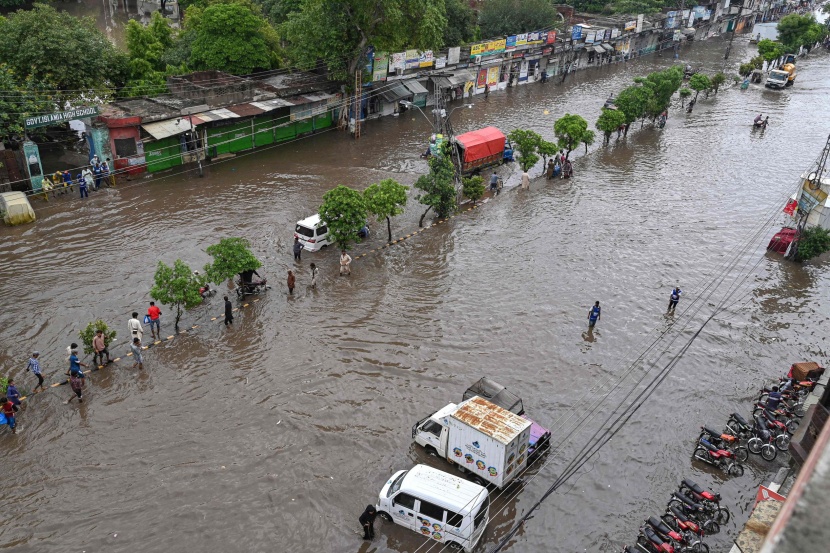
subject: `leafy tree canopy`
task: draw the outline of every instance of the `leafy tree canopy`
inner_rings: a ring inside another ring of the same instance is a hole
[[[176,259],[173,267],[167,266],[164,262],[159,261],[154,277],[154,285],[150,291],[150,296],[156,301],[174,308],[176,313],[175,322],[176,329],[185,308],[189,309],[200,304],[203,298],[199,292],[201,281],[195,277],[190,267],[180,259]]]
[[[127,78],[128,66],[126,53],[121,52],[96,28],[94,20],[88,17],[77,18],[41,3],[36,3],[31,10],[19,10],[0,20],[0,59],[14,72],[19,82],[25,82],[28,77],[53,89],[64,91],[58,100],[61,106],[69,100],[93,96],[104,98],[112,88],[123,85]]]
[[[527,171],[535,165],[539,160],[538,149],[542,141],[542,137],[537,133],[531,130],[517,129],[510,132],[508,136],[512,144],[519,155],[519,163],[523,171]]]
[[[782,18],[778,23],[777,28],[779,41],[782,43],[788,53],[795,53],[803,46],[808,48],[824,38],[827,34],[827,28],[818,23],[813,15],[790,14]]]
[[[615,100],[615,105],[618,111],[623,112],[625,124],[630,124],[645,115],[645,111],[652,94],[650,89],[642,86],[630,86],[620,92]]]
[[[344,185],[340,185],[323,195],[323,202],[319,209],[320,219],[328,224],[328,233],[331,240],[341,249],[348,249],[352,242],[357,241],[359,230],[366,224],[367,210],[363,195],[359,192]]]
[[[129,59],[130,79],[122,92],[124,96],[153,95],[167,92],[166,76],[176,72],[183,73],[187,70],[183,67],[178,68],[170,66],[167,62],[166,54],[175,45],[176,33],[169,21],[158,12],[153,12],[150,22],[146,27],[134,20],[129,20],[126,30],[126,43]]]
[[[592,141],[593,132],[588,130],[588,123],[582,116],[567,114],[557,120],[554,125],[554,132],[558,140],[559,148],[566,150],[566,159],[568,159],[570,153],[586,139],[590,133]]]
[[[207,282],[220,283],[242,272],[249,270],[255,270],[263,265],[250,250],[250,242],[242,238],[225,238],[207,248],[205,252],[213,257],[213,262],[208,264],[204,268],[205,275]]]
[[[51,112],[56,110],[57,106],[47,85],[36,81],[32,75],[20,80],[11,68],[4,64],[0,64],[0,90],[4,91],[0,97],[0,141],[15,135],[22,135],[24,131],[23,123],[25,116]]]
[[[393,179],[385,179],[377,183],[372,184],[365,190],[363,194],[365,206],[368,212],[376,216],[378,219],[385,218],[387,223],[388,235],[388,240],[392,242],[391,223],[391,217],[402,214],[408,198],[407,197],[408,187],[402,185]]]
[[[192,34],[190,65],[197,70],[213,69],[235,74],[249,74],[259,70],[267,70],[277,65],[278,35],[262,15],[258,7],[247,2],[237,1],[210,2],[207,6],[194,5],[187,9],[185,23],[186,32]]]
[[[619,129],[623,125],[626,123],[626,115],[617,109],[613,109],[602,108],[602,111],[596,123],[596,128],[604,133],[605,144],[609,141],[611,134]]]
[[[709,77],[702,73],[696,73],[690,78],[689,83],[689,87],[693,90],[695,90],[695,100],[701,91],[707,91],[712,88],[712,84]]]
[[[352,0],[345,2],[338,0],[301,0],[299,9],[288,14],[286,21],[281,26],[281,32],[287,43],[287,54],[294,64],[306,68],[313,68],[321,61],[326,65],[333,79],[353,79],[355,71],[364,59],[368,48],[371,44],[378,51],[399,51],[405,48],[425,49],[436,49],[442,46],[447,19],[444,0]]]
[[[423,226],[423,221],[430,209],[434,209],[437,216],[444,217],[450,214],[456,207],[455,168],[450,158],[449,146],[445,145],[441,155],[433,156],[429,159],[429,173],[418,178],[414,186],[422,192],[416,197],[422,204],[427,206],[419,221],[419,226]]]
[[[465,0],[445,0],[445,4],[447,23],[445,26],[443,34],[443,46],[452,47],[472,42],[474,39],[476,31],[477,14]]]
[[[727,80],[727,76],[722,72],[719,72],[712,76],[711,81],[711,85],[717,95],[720,86]]]
[[[476,202],[485,194],[485,186],[483,177],[477,175],[471,177],[462,179],[462,192],[464,196],[468,198],[476,205]]]
[[[479,16],[479,23],[483,36],[488,37],[504,36],[519,33],[524,33],[548,28],[560,22],[554,3],[550,0],[487,0],[480,9]]]
[[[803,231],[798,241],[797,248],[796,260],[801,261],[805,261],[818,256],[830,250],[830,231],[820,227],[812,227]]]
[[[617,0],[613,5],[613,12],[620,14],[653,14],[658,12],[669,3],[663,0]]]
[[[758,53],[766,62],[771,62],[781,57],[786,53],[783,45],[779,42],[767,39],[763,39],[758,42]]]

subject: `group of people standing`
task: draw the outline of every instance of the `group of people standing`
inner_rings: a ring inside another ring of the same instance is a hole
[[[559,154],[555,154],[548,162],[546,169],[546,179],[552,179],[558,177],[568,179],[573,176],[573,166],[571,161],[566,156],[563,150],[560,150]]]
[[[55,172],[50,178],[45,176],[42,185],[45,195],[50,191],[56,192],[67,189],[77,184],[81,199],[89,196],[89,191],[99,190],[103,185],[114,187],[116,183],[115,173],[112,167],[110,157],[102,161],[97,156],[93,156],[90,165],[82,168],[81,172],[73,176],[69,170]]]

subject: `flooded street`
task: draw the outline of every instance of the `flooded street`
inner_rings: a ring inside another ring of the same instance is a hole
[[[39,350],[47,382],[58,381],[65,370],[64,350],[86,323],[101,317],[120,333],[112,352],[125,354],[126,325],[132,311],[146,312],[156,262],[181,259],[199,269],[209,260],[203,249],[227,236],[249,237],[273,289],[239,312],[231,329],[209,319],[222,313],[221,295],[186,314],[182,325],[200,328],[146,351],[142,375],[127,360],[91,375],[86,403],[66,405],[68,386],[31,397],[19,415],[20,435],[1,432],[5,508],[0,518],[0,546],[19,552],[252,551],[437,553],[442,548],[401,527],[379,522],[374,542],[361,541],[357,517],[393,472],[423,461],[447,469],[410,443],[413,423],[453,400],[480,376],[490,376],[522,397],[529,416],[553,431],[554,448],[531,473],[537,475],[515,499],[512,490],[496,499],[483,543],[492,548],[543,493],[591,433],[564,438],[600,394],[591,387],[606,382],[605,392],[670,321],[664,314],[670,290],[677,283],[685,291],[676,318],[686,329],[668,352],[677,352],[743,270],[754,273],[701,334],[666,381],[616,437],[527,522],[507,551],[613,551],[633,542],[642,519],[662,512],[670,493],[684,476],[720,490],[735,517],[706,542],[716,551],[726,550],[762,482],[783,463],[748,459],[744,477],[727,479],[690,459],[700,425],[722,426],[734,409],[746,415],[763,379],[782,375],[794,361],[813,359],[826,364],[829,308],[827,261],[795,266],[763,252],[773,230],[757,237],[704,310],[690,321],[680,309],[709,292],[704,289],[770,213],[779,213],[802,172],[818,157],[830,130],[830,57],[818,52],[800,61],[795,87],[782,91],[728,89],[698,102],[692,115],[674,106],[664,130],[634,125],[627,139],[577,153],[572,181],[535,179],[529,192],[512,188],[474,212],[464,213],[401,244],[355,261],[350,279],[337,277],[337,251],[308,254],[295,266],[290,251],[294,222],[316,212],[324,192],[340,183],[361,188],[390,176],[410,186],[427,167],[421,158],[430,129],[418,112],[368,123],[359,142],[333,131],[209,166],[201,180],[192,173],[135,181],[81,200],[35,203],[37,224],[0,230],[0,291],[2,295],[0,366],[28,391],[36,379],[22,370],[31,350]],[[554,121],[566,112],[583,115],[592,129],[605,98],[629,85],[633,78],[672,63],[669,55],[577,74],[565,84],[533,84],[497,94],[451,116],[457,134],[491,124],[502,129],[531,128],[551,140]],[[713,72],[722,68],[725,43],[715,41],[684,50],[679,61]],[[395,237],[415,231],[422,209],[411,190],[407,212],[392,222]],[[372,222],[372,238],[355,248],[357,256],[385,243],[385,223]],[[592,337],[586,334],[588,307],[600,299],[604,312]],[[284,282],[288,268],[298,273],[296,297],[288,298]],[[766,133],[753,132],[750,122],[759,112],[771,117]],[[311,261],[321,268],[318,289],[309,289]],[[746,42],[735,40],[731,63],[745,58]],[[610,397],[597,417],[604,420],[622,397]],[[172,334],[173,316],[162,306],[164,335]],[[618,387],[627,392],[643,372],[638,368]],[[674,336],[670,334],[647,357],[654,361]],[[517,185],[520,171],[513,163],[504,180]]]

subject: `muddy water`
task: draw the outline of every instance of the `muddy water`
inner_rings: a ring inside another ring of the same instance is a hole
[[[116,326],[122,341],[131,310],[145,311],[155,263],[183,258],[195,269],[208,260],[203,248],[225,236],[248,236],[275,288],[240,312],[232,329],[208,320],[223,311],[218,297],[186,314],[184,323],[201,327],[147,352],[141,375],[127,361],[92,376],[86,404],[64,405],[70,392],[64,387],[33,396],[19,417],[20,435],[1,432],[4,500],[0,544],[18,551],[405,551],[439,551],[410,531],[382,524],[373,544],[360,541],[356,519],[392,472],[427,460],[411,446],[410,427],[416,420],[459,396],[472,381],[487,374],[521,394],[530,415],[553,430],[557,453],[516,500],[497,499],[484,543],[494,545],[535,500],[588,436],[563,437],[598,394],[582,395],[598,383],[616,379],[669,320],[663,316],[670,288],[678,282],[686,292],[681,308],[696,299],[714,305],[726,289],[708,300],[703,285],[793,187],[799,173],[814,160],[826,140],[830,58],[817,55],[801,62],[797,86],[782,92],[730,89],[699,103],[691,117],[674,108],[664,131],[646,128],[576,160],[573,181],[535,181],[530,192],[509,191],[474,213],[464,214],[397,247],[355,261],[351,278],[337,277],[337,252],[306,253],[296,266],[289,251],[293,222],[315,211],[323,193],[337,183],[360,187],[390,176],[409,184],[426,168],[418,156],[429,128],[418,114],[369,123],[359,143],[333,132],[211,166],[202,180],[187,174],[140,181],[81,200],[36,204],[37,225],[0,229],[1,366],[29,390],[33,379],[22,371],[29,350],[39,349],[49,381],[64,370],[63,350],[85,323],[99,316]],[[669,491],[684,475],[720,489],[736,516],[709,544],[725,549],[760,483],[779,465],[751,460],[743,477],[729,480],[689,460],[698,425],[720,425],[735,407],[746,413],[761,378],[780,375],[793,360],[825,357],[829,343],[820,326],[830,315],[826,261],[796,267],[763,254],[771,231],[758,238],[725,281],[726,287],[744,267],[753,274],[680,361],[672,376],[579,476],[551,497],[517,536],[509,551],[611,551],[634,538],[639,521],[663,508]],[[581,74],[564,85],[532,85],[500,93],[452,116],[458,133],[491,123],[503,129],[531,127],[551,138],[553,121],[567,111],[595,120],[604,99],[639,75],[671,62],[655,57],[647,62]],[[683,61],[720,69],[724,45],[711,43],[683,53]],[[394,220],[396,235],[414,231],[421,210],[412,198],[406,214]],[[592,336],[585,333],[587,308],[599,299],[604,313]],[[771,115],[766,133],[751,132],[750,122],[758,112]],[[298,270],[298,289],[290,299],[283,284],[288,268]],[[382,226],[375,223],[373,235],[357,254],[384,243]],[[311,260],[322,268],[318,290],[308,289]],[[643,370],[637,369],[618,389],[628,391]],[[706,310],[681,333],[682,341],[698,326]],[[172,333],[172,316],[164,309],[164,334]],[[506,181],[517,182],[517,168],[510,167]],[[612,396],[600,416],[611,414]]]

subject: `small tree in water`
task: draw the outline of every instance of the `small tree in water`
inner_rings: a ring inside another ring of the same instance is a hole
[[[263,265],[250,250],[250,242],[242,238],[224,238],[218,243],[208,247],[205,252],[213,257],[214,261],[204,267],[206,282],[213,282],[218,284],[226,280],[231,279],[236,275],[247,270],[255,270]]]
[[[604,146],[609,143],[612,133],[618,130],[625,122],[626,117],[623,113],[615,109],[602,108],[602,111],[596,123],[596,128],[604,133]]]
[[[111,344],[117,334],[115,330],[109,328],[107,324],[102,319],[98,319],[93,322],[90,322],[84,329],[79,332],[79,337],[83,346],[84,353],[89,354],[94,352],[93,344],[93,340],[98,330],[102,330],[106,345],[107,344]]]
[[[717,94],[721,85],[726,82],[727,76],[722,72],[717,72],[711,79],[711,84],[715,94]]]
[[[511,142],[519,154],[519,163],[523,171],[527,171],[535,165],[541,159],[537,153],[542,138],[539,134],[533,131],[520,129],[517,129],[510,132],[508,136]]]
[[[430,209],[434,209],[438,217],[444,217],[450,214],[456,207],[455,169],[450,158],[449,146],[445,145],[439,156],[432,156],[429,160],[430,172],[418,178],[413,186],[422,192],[416,197],[421,204],[428,206],[419,219],[419,227],[423,227],[423,222]]]
[[[164,262],[159,261],[154,277],[155,283],[150,292],[150,296],[155,300],[174,309],[176,313],[175,322],[175,328],[178,329],[178,325],[184,310],[199,305],[203,299],[199,291],[202,281],[194,275],[190,267],[180,259],[176,259],[173,267],[167,266]]]
[[[681,103],[682,107],[685,107],[685,102],[692,93],[692,91],[688,88],[684,87],[679,90],[679,95],[681,99]]]
[[[568,159],[570,152],[584,142],[586,137],[586,133],[591,133],[590,141],[593,142],[593,131],[589,131],[587,121],[579,115],[573,115],[567,113],[555,122],[554,127],[554,132],[558,140],[559,147],[566,151],[566,159]]]
[[[463,187],[462,191],[464,196],[468,198],[472,201],[475,207],[477,201],[484,195],[485,190],[484,179],[480,176],[474,176],[469,178],[464,178],[462,181]]]
[[[547,141],[542,139],[539,144],[538,149],[538,153],[542,156],[543,160],[543,165],[546,166],[547,164],[548,157],[553,157],[558,152],[558,148],[556,143]]]
[[[713,86],[709,77],[701,73],[697,73],[691,77],[689,81],[689,87],[695,91],[695,101],[697,100],[699,93],[703,91],[708,91]]]
[[[371,185],[364,191],[363,196],[367,211],[379,218],[385,218],[387,222],[388,236],[388,241],[392,242],[391,223],[391,217],[404,213],[404,207],[407,202],[407,193],[409,188],[392,179],[386,179]]]
[[[367,210],[363,194],[342,184],[323,194],[323,202],[319,209],[320,218],[328,225],[328,233],[330,238],[336,245],[338,249],[345,250],[350,248],[351,243],[358,240],[358,232],[366,224]]]
[[[812,227],[804,230],[799,238],[797,246],[797,253],[795,257],[797,261],[805,261],[818,256],[830,250],[830,231],[820,227]]]

